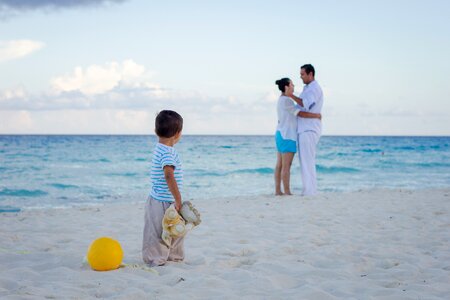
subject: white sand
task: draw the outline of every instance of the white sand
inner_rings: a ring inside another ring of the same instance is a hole
[[[111,205],[98,207],[25,211],[17,214],[0,214],[0,297],[11,299],[75,299],[98,298],[131,299],[408,299],[450,299],[450,190],[397,191],[364,191],[352,193],[330,193],[311,198],[269,196],[193,201],[202,214],[203,223],[186,237],[186,261],[156,268],[160,275],[140,269],[127,268],[106,272],[94,272],[82,263],[89,244],[97,237],[110,236],[120,240],[125,253],[124,262],[142,264],[140,248],[143,223],[143,203],[127,205]]]

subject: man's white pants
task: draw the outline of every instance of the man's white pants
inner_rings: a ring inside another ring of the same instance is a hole
[[[317,193],[316,165],[316,148],[320,138],[320,135],[315,132],[311,131],[307,131],[298,134],[298,149],[302,180],[303,185],[303,189],[302,194],[306,196],[309,195],[313,195]]]

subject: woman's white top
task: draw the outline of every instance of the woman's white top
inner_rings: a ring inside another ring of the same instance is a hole
[[[286,96],[282,95],[278,98],[277,108],[278,122],[277,129],[280,133],[283,139],[288,139],[296,141],[297,139],[297,116],[300,111],[300,109],[296,107],[292,99]]]

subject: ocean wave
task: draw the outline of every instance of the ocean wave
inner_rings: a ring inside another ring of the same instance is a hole
[[[52,183],[47,185],[54,187],[58,189],[64,189],[75,188],[79,188],[79,186],[75,185],[68,184],[56,183]]]
[[[450,163],[446,162],[438,163],[440,162],[432,162],[428,163],[421,163],[411,164],[413,165],[425,168],[450,168]]]
[[[356,168],[346,167],[340,167],[336,166],[326,167],[321,165],[317,165],[317,172],[324,173],[355,173],[360,172],[360,170]]]
[[[336,152],[332,151],[334,152],[323,153],[325,154],[321,154],[317,157],[324,159],[332,158],[330,159],[332,159],[336,157],[354,156],[354,153]]]
[[[274,170],[273,168],[257,168],[253,169],[249,168],[251,169],[241,169],[230,171],[216,171],[206,170],[196,169],[190,170],[185,174],[192,176],[224,176],[234,174],[241,174],[245,173],[254,174],[271,174],[275,171]]]
[[[40,190],[36,190],[16,189],[11,189],[5,188],[0,191],[0,196],[4,196],[23,197],[36,197],[48,195],[48,193],[44,191]]]
[[[124,173],[109,173],[105,175],[110,176],[114,176],[131,177],[135,177],[139,174],[135,172],[126,172]]]
[[[0,213],[13,213],[20,212],[21,210],[21,209],[16,207],[10,206],[0,206]]]
[[[402,146],[400,147],[395,147],[392,149],[396,150],[400,150],[413,151],[417,149],[411,146]]]
[[[367,149],[368,148],[359,150],[360,152],[371,153],[378,153],[383,151],[380,149],[369,149],[371,148]]]
[[[222,176],[226,174],[223,172],[216,172],[208,170],[194,169],[190,169],[192,170],[186,170],[186,175],[191,176],[212,176],[216,177],[217,176]]]
[[[383,165],[383,168],[388,167],[394,168],[405,167],[410,167],[415,168],[413,167],[424,168],[450,168],[450,163],[446,162],[406,162],[395,160],[396,161],[390,160],[384,160],[379,162],[379,164]]]
[[[240,173],[247,173],[266,174],[270,174],[274,173],[274,170],[275,169],[266,167],[266,168],[245,169],[242,169],[229,172],[229,173],[233,174]]]
[[[430,148],[436,150],[442,148],[438,145],[432,145],[434,146],[430,146]],[[445,148],[449,145],[446,144],[442,146],[444,147]]]
[[[101,162],[105,162],[107,163],[112,162],[110,160],[105,158],[102,158],[97,161]]]
[[[105,163],[109,163],[112,161],[106,158],[92,159],[86,159],[74,158],[69,161],[72,163],[94,163],[98,162]]]

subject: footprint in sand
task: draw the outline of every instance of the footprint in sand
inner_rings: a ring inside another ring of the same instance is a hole
[[[390,269],[399,265],[400,263],[396,261],[390,260],[384,260],[377,264],[379,268],[380,267],[384,269]]]
[[[232,268],[238,268],[248,266],[250,266],[256,263],[257,260],[256,259],[246,258],[233,258],[235,259],[231,259],[226,262],[226,265]]]
[[[383,287],[388,288],[396,288],[400,286],[402,284],[399,282],[385,282],[381,284]]]
[[[64,243],[62,244],[68,243],[73,241],[73,239],[67,239],[69,238],[65,239],[62,239],[57,241],[57,243]]]
[[[224,252],[223,255],[225,255],[233,257],[243,257],[252,255],[256,252],[254,250],[246,248],[242,249],[238,252],[234,252],[230,251]]]

